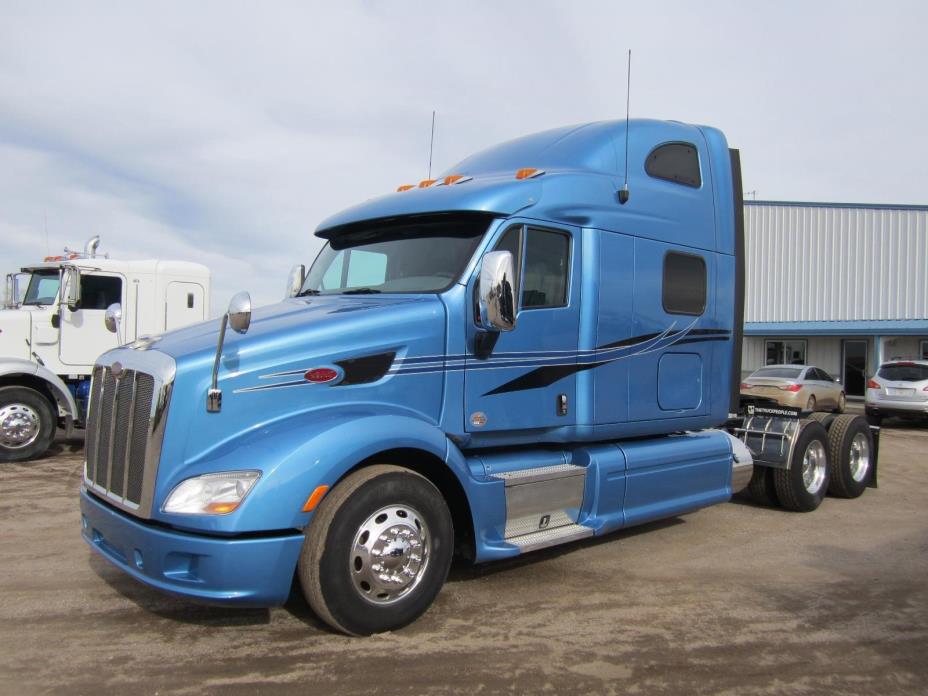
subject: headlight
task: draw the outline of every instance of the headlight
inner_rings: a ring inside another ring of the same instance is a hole
[[[237,509],[260,476],[259,471],[244,471],[242,472],[226,472],[202,475],[185,480],[175,487],[168,497],[162,509],[166,513],[191,514],[227,514]]]

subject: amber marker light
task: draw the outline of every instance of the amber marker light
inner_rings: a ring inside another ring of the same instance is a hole
[[[444,177],[441,184],[447,185],[451,185],[463,183],[472,180],[473,177],[469,176],[461,175],[457,174]]]
[[[396,190],[398,192],[402,192],[410,190],[415,188],[416,186],[413,184],[407,184],[399,186]]]
[[[313,491],[302,508],[301,512],[312,512],[317,506],[329,489],[329,485],[320,485]]]
[[[437,179],[427,179],[419,182],[418,188],[426,188],[431,186],[436,183]]]
[[[544,171],[536,168],[522,168],[517,171],[515,177],[518,180],[522,180],[536,177],[541,175],[545,173]]]
[[[207,504],[205,511],[210,514],[226,514],[234,511],[239,505],[240,501],[236,501],[234,502],[216,502]]]

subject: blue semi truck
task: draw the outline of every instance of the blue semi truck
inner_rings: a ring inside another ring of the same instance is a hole
[[[573,126],[520,138],[469,157],[444,174],[350,208],[324,221],[315,232],[326,243],[308,272],[294,268],[283,302],[253,310],[247,293],[238,293],[221,320],[138,340],[100,356],[93,373],[81,503],[83,536],[94,550],[137,579],[164,591],[202,601],[264,607],[285,603],[296,577],[313,611],[336,630],[360,636],[404,626],[423,614],[440,590],[456,552],[478,563],[505,558],[721,503],[746,486],[755,497],[794,510],[815,510],[827,491],[852,498],[876,482],[877,440],[863,418],[794,412],[739,398],[744,264],[740,164],[720,130],[674,122],[635,120]]]

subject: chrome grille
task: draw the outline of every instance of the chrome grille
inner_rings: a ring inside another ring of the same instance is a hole
[[[115,377],[111,365],[97,365],[93,372],[86,436],[86,465],[85,484],[92,490],[107,497],[109,501],[140,516],[149,515],[171,383],[163,384],[153,376],[140,370],[121,368]]]

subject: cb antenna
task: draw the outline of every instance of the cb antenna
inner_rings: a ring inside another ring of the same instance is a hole
[[[627,62],[627,79],[626,102],[625,156],[624,169],[624,181],[622,189],[618,192],[618,201],[623,205],[629,200],[630,194],[628,186],[628,163],[629,129],[630,97],[630,78],[631,52],[629,48]]]
[[[435,127],[435,117],[436,113],[433,109],[432,114],[431,131],[430,146],[429,157],[428,174],[427,179],[431,179],[432,164],[433,156],[434,137]]]

